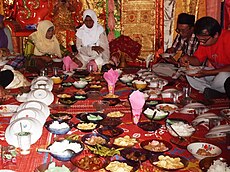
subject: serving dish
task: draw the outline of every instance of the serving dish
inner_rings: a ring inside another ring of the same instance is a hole
[[[195,113],[199,115],[204,113],[208,111],[209,109],[204,105],[200,103],[191,103],[189,104],[188,104],[185,106],[184,107],[180,112],[182,113],[189,114],[193,114]]]
[[[74,81],[76,82],[72,83],[75,88],[80,89],[85,88],[88,83],[87,81]]]
[[[225,137],[227,132],[229,132],[230,130],[230,125],[228,124],[224,124],[226,125],[222,125],[216,126],[210,129],[209,132],[204,136],[207,138],[212,138]]]
[[[82,154],[74,157],[70,160],[72,164],[76,166],[78,168],[84,171],[84,172],[86,171],[90,172],[93,171],[97,171],[105,167],[109,161],[107,158],[102,157],[88,153],[84,153],[84,151]]]
[[[156,109],[146,108],[143,112],[143,113],[148,119],[153,120],[161,120],[165,118],[169,115],[169,112],[166,112],[162,110],[158,109]],[[154,119],[153,117],[154,114]]]
[[[108,171],[112,172],[116,172],[120,170],[124,171],[135,172],[139,169],[140,165],[140,164],[141,163],[127,160],[115,160],[117,159],[113,160],[104,168]]]
[[[0,105],[0,116],[6,117],[7,116],[11,116],[15,113],[16,113],[19,106],[17,105]]]
[[[97,123],[97,122],[101,121],[106,117],[105,114],[97,112],[87,112],[83,113],[80,113],[76,115],[76,118],[80,119],[82,121]]]
[[[144,150],[149,151],[155,153],[161,153],[166,152],[172,149],[172,145],[168,142],[164,140],[152,139],[148,140],[142,141],[140,145]]]
[[[75,166],[70,162],[63,162],[60,161],[56,162],[55,163],[53,162],[47,163],[42,164],[37,167],[36,166],[35,172],[44,172],[49,169],[51,170],[55,170],[56,169],[52,168],[53,166],[57,167],[63,167],[63,166],[67,168],[72,172],[77,172],[77,170]],[[64,172],[65,172],[63,168],[61,169],[60,168],[56,170],[62,170]],[[52,164],[53,163],[54,163],[54,165]]]
[[[227,165],[228,167],[227,160],[221,157],[207,157],[203,159],[199,162],[199,166],[200,168],[203,172],[207,172],[210,167],[210,166],[214,164],[214,162],[218,162],[217,161],[224,163],[221,165],[222,167],[220,167],[220,166],[219,162],[217,166],[215,166],[219,169],[218,170],[225,171],[227,171],[226,168]],[[222,165],[226,165],[225,166],[224,170],[223,167]],[[229,166],[228,168],[230,168]],[[221,168],[223,168],[221,169],[219,168]]]
[[[63,121],[49,120],[50,121],[46,121],[44,125],[45,128],[50,132],[54,134],[61,135],[66,134],[71,130],[74,125],[73,123],[69,121],[67,122]]]
[[[73,115],[66,113],[52,113],[51,115],[50,113],[50,118],[52,118],[54,120],[60,121],[60,122],[64,121],[68,121],[72,119],[73,117]]]
[[[118,98],[109,98],[105,97],[101,100],[108,101],[109,102],[109,106],[114,106],[118,104],[119,102],[120,104],[120,99]]]
[[[42,102],[46,104],[46,105],[50,105],[54,100],[54,96],[52,92],[48,90],[44,89],[42,89],[38,88],[38,89],[31,90],[28,95],[27,98],[28,101],[32,101],[33,100]]]
[[[101,125],[106,126],[115,127],[121,124],[122,122],[123,121],[119,118],[107,117],[106,118],[98,123]]]
[[[156,108],[164,111],[167,112],[169,112],[169,115],[176,111],[178,108],[179,107],[173,104],[163,103],[162,104],[158,104],[157,103]]]
[[[146,131],[155,131],[161,127],[162,125],[161,124],[156,122],[151,121],[149,122],[139,122],[138,121],[137,126]]]
[[[180,169],[182,169],[188,166],[189,163],[188,160],[183,157],[175,155],[169,155],[153,154],[150,159],[150,163],[162,170],[171,171],[176,171]]]
[[[84,144],[77,140],[73,141],[66,140],[62,140],[60,141],[55,141],[47,147],[47,151],[48,150],[50,151],[50,155],[56,159],[60,161],[68,161],[73,157],[79,155],[84,149]],[[69,151],[64,151],[66,150],[71,150]]]
[[[148,160],[149,156],[149,153],[146,151],[142,149],[138,148],[126,148],[122,150],[121,151],[121,156],[126,159],[130,161],[133,161],[134,163],[136,162],[140,163],[138,162],[143,162],[147,160]]]
[[[74,127],[83,132],[91,132],[95,129],[99,127],[99,125],[91,122],[79,122],[79,123],[74,126]]]
[[[107,144],[110,140],[109,138],[105,136],[98,133],[92,133],[90,134],[85,134],[81,139],[83,143],[90,146],[94,146],[98,144],[103,145]]]
[[[59,98],[59,102],[65,105],[72,105],[76,103],[77,101],[73,96],[69,98]]]
[[[203,159],[207,157],[215,157],[220,155],[222,151],[220,148],[212,144],[203,142],[196,142],[192,143],[187,146],[187,150],[196,158],[199,160]]]
[[[101,134],[106,136],[110,138],[116,137],[122,134],[124,131],[122,128],[116,127],[104,126],[106,127],[99,128],[97,131]]]

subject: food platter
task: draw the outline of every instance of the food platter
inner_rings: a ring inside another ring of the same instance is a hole
[[[74,126],[74,127],[83,132],[90,132],[99,127],[99,125],[91,122],[79,122],[79,123]]]
[[[121,124],[122,122],[123,121],[119,118],[108,117],[106,118],[98,123],[100,123],[100,125],[106,126],[115,127]]]
[[[54,119],[52,120],[63,121],[68,121],[72,119],[73,117],[73,115],[66,113],[52,113],[51,115],[50,113],[50,118]]]
[[[156,122],[150,122],[152,121],[148,122],[139,122],[138,121],[137,126],[146,131],[155,131],[161,127],[162,125],[161,124]]]
[[[148,160],[149,156],[149,153],[146,151],[142,149],[138,148],[126,148],[122,150],[121,151],[121,156],[126,159],[130,161],[139,162],[143,162],[147,160]]]
[[[71,130],[74,125],[72,122],[68,121],[69,122],[61,121],[49,120],[51,121],[47,121],[44,125],[46,129],[50,132],[54,134],[61,135],[66,134]]]
[[[84,144],[91,146],[95,146],[97,144],[103,145],[107,144],[110,140],[109,138],[105,136],[98,133],[90,133],[92,134],[87,134],[82,137],[81,139]]]
[[[164,140],[152,139],[150,140],[146,140],[142,142],[140,143],[142,144],[140,144],[143,149],[147,151],[149,151],[155,153],[161,153],[166,152],[172,149],[172,145],[168,142]]]
[[[124,130],[122,128],[116,127],[104,126],[106,127],[99,128],[98,131],[99,133],[108,137],[112,138],[118,136],[124,132]]]
[[[16,113],[19,106],[17,105],[0,105],[0,116],[6,117],[7,116],[11,116],[15,113]]]
[[[105,116],[106,118],[105,114],[97,112],[87,112],[85,113],[80,113],[76,115],[76,118],[80,119],[82,121],[87,121],[96,123],[104,120]]]
[[[87,172],[95,171],[99,170],[103,168],[107,165],[108,161],[108,159],[106,159],[106,158],[91,154],[87,153],[81,153],[83,154],[74,157],[70,160],[72,164],[73,164],[80,169],[84,171],[89,171]]]

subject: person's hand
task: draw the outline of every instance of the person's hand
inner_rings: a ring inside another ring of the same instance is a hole
[[[116,56],[112,56],[110,59],[112,63],[116,66],[118,66],[120,62],[120,61]]]
[[[72,59],[76,64],[77,64],[80,69],[83,65],[83,64],[80,60],[75,57]]]
[[[187,55],[183,56],[179,59],[180,65],[185,67],[189,67],[189,57],[190,56]]]
[[[208,70],[202,69],[201,70],[194,74],[188,75],[190,76],[199,78],[202,77],[213,75],[212,70]]]
[[[102,47],[98,46],[92,46],[92,50],[97,52],[99,54],[103,52],[104,50]]]
[[[98,69],[98,67],[95,61],[96,60],[90,60],[87,65],[87,70],[91,72],[93,72],[91,71],[96,72]]]

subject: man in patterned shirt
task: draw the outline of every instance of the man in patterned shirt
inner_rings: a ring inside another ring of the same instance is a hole
[[[177,53],[177,51],[179,55],[179,51],[181,51],[180,56],[188,55],[191,56],[196,51],[199,42],[194,33],[194,29],[195,17],[194,15],[190,15],[185,13],[182,13],[178,15],[177,23],[177,27],[176,32],[178,33],[173,43],[172,47],[169,48],[165,51],[168,53]]]

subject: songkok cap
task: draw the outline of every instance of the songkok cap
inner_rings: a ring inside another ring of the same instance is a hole
[[[1,85],[4,89],[6,87],[13,81],[14,77],[14,73],[10,70],[2,70],[4,71],[0,71],[0,87]]]
[[[183,24],[194,25],[195,21],[195,15],[190,15],[186,13],[182,13],[178,15],[177,23],[179,24]]]
[[[0,14],[0,23],[3,22],[4,16]]]

